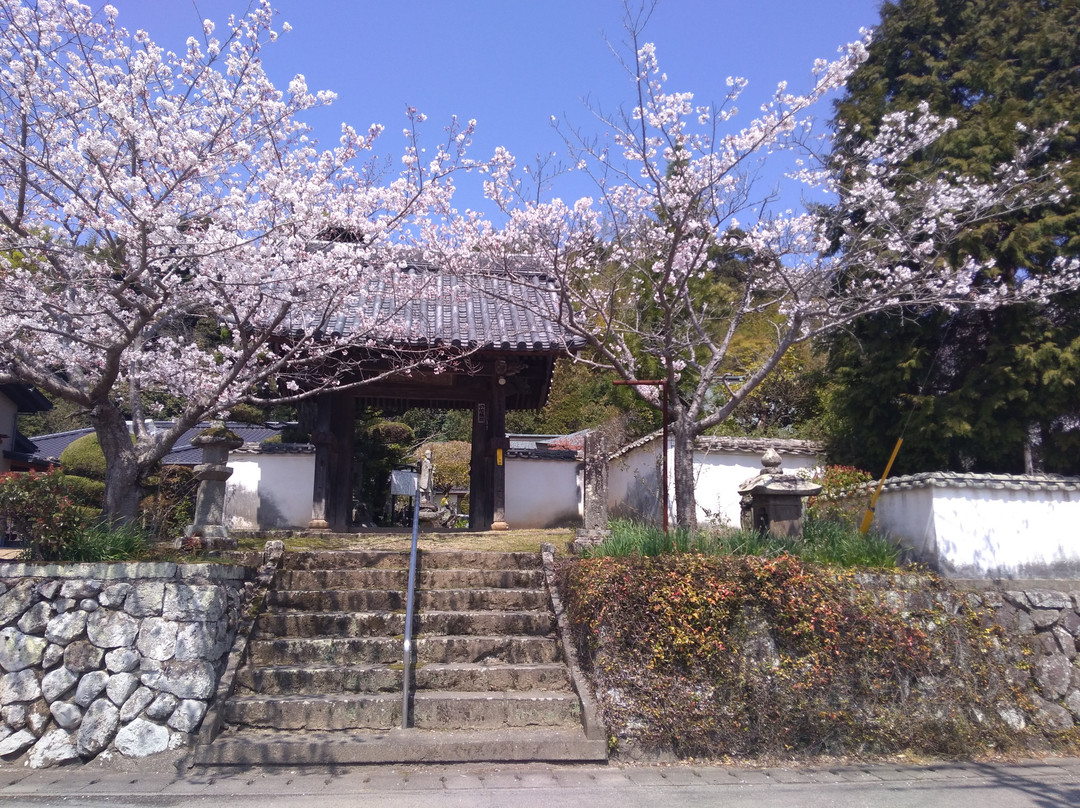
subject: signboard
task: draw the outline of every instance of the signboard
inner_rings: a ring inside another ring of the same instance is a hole
[[[415,495],[417,488],[417,480],[418,474],[416,470],[412,469],[396,469],[391,471],[391,494],[397,496],[407,496],[411,497]]]

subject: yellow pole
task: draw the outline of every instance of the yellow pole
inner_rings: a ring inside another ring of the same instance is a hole
[[[881,479],[878,484],[868,507],[864,513],[863,519],[860,528],[860,533],[865,534],[869,531],[873,518],[877,499],[890,472],[903,441],[902,437],[898,439]]]

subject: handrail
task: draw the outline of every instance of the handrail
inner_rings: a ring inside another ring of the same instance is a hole
[[[402,730],[409,728],[409,708],[410,674],[413,652],[412,632],[413,628],[413,613],[415,594],[415,583],[417,556],[420,492],[418,472],[416,490],[414,496],[414,509],[407,591],[406,610],[404,633],[403,654]]]

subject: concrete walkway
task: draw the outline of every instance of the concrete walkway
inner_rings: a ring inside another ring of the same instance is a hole
[[[1058,758],[1005,764],[949,763],[922,765],[876,764],[756,769],[730,766],[504,765],[357,767],[318,767],[267,769],[221,767],[148,771],[117,771],[93,764],[35,771],[9,765],[0,767],[0,805],[125,806],[283,806],[287,808],[357,806],[543,806],[582,805],[626,808],[664,806],[722,806],[754,808],[817,806],[892,808],[923,808],[971,806],[994,808],[1080,806],[1080,758]]]

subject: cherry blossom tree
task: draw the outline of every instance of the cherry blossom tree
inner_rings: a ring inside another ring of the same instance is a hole
[[[209,20],[181,53],[166,52],[141,31],[125,31],[110,5],[101,14],[70,0],[0,0],[0,381],[28,383],[86,410],[99,437],[107,462],[105,513],[112,518],[129,519],[138,507],[138,482],[188,428],[243,401],[281,400],[356,381],[349,364],[388,324],[360,319],[345,338],[329,332],[342,314],[357,316],[357,303],[369,289],[396,286],[402,299],[423,295],[424,279],[399,272],[404,254],[429,227],[429,216],[446,213],[453,188],[450,175],[463,161],[472,126],[451,127],[446,141],[422,158],[415,131],[423,116],[411,115],[401,174],[386,178],[375,161],[361,161],[383,129],[376,125],[361,133],[345,125],[334,148],[321,149],[297,116],[332,99],[332,93],[312,93],[298,74],[285,90],[276,89],[261,67],[260,54],[278,36],[273,9],[264,1],[217,29]],[[171,428],[153,433],[144,427],[147,403],[167,397],[178,403]],[[397,355],[397,368],[433,361],[428,354]]]
[[[718,107],[699,104],[692,93],[670,90],[652,45],[641,41],[642,15],[628,22],[631,56],[624,62],[635,93],[632,104],[612,115],[592,110],[604,135],[563,127],[570,163],[596,181],[596,197],[539,201],[527,192],[510,154],[501,153],[488,178],[487,192],[507,214],[503,227],[464,218],[448,239],[472,255],[483,252],[496,272],[514,273],[523,253],[558,282],[562,294],[556,308],[545,312],[588,343],[593,363],[614,369],[626,380],[662,379],[670,395],[676,521],[685,527],[698,524],[693,458],[694,438],[722,422],[765,380],[792,346],[834,330],[867,313],[923,305],[994,307],[1008,300],[1039,298],[1077,284],[1077,266],[1060,262],[1050,278],[974,283],[976,277],[993,279],[993,267],[959,251],[959,235],[967,228],[1013,210],[1060,199],[1066,192],[1053,166],[1037,162],[1054,133],[1028,133],[1021,150],[986,183],[933,170],[912,176],[905,158],[933,142],[954,124],[927,112],[888,115],[874,138],[830,161],[831,137],[813,131],[814,112],[866,56],[866,40],[845,47],[836,61],[815,63],[811,90],[795,95],[783,84],[744,128],[733,125],[744,80],[728,78],[726,98]],[[775,210],[775,195],[758,193],[762,163],[788,159],[787,179],[826,199],[844,183],[844,206],[809,205],[801,211]],[[740,348],[750,333],[768,346],[748,362]],[[658,405],[660,386],[640,385],[634,389]]]

